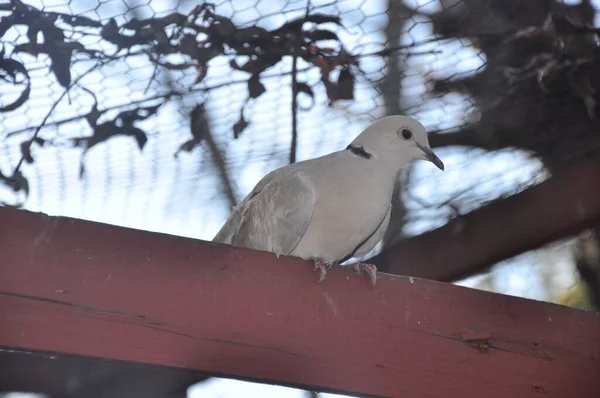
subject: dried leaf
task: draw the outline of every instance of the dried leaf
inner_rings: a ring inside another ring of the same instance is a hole
[[[245,28],[239,28],[232,36],[233,39],[242,43],[256,43],[262,41],[268,41],[272,40],[272,32],[260,27],[256,26],[252,26]]]
[[[91,127],[93,127],[97,125],[97,121],[101,116],[103,112],[99,111],[97,107],[97,104],[94,104],[94,105],[88,114],[85,115],[86,120],[87,120]]]
[[[229,63],[232,68],[236,70],[242,71],[250,73],[251,69],[250,66],[252,63],[252,61],[251,60],[247,62],[242,65],[239,65],[235,59],[231,59]]]
[[[204,104],[197,104],[194,108],[190,113],[190,126],[192,137],[200,142],[204,137],[206,132],[206,128],[207,124],[205,117],[205,109]]]
[[[70,68],[72,55],[74,51],[79,50],[88,53],[96,53],[88,50],[82,45],[76,42],[68,42],[60,41],[59,38],[63,37],[62,32],[54,39],[45,36],[45,43],[28,43],[15,46],[15,52],[25,52],[35,56],[42,54],[46,54],[50,57],[51,63],[50,69],[54,73],[57,80],[63,87],[68,88],[71,82],[71,75]]]
[[[308,32],[307,33],[308,38],[313,41],[330,40],[334,40],[339,41],[337,34],[328,30],[320,30],[319,29]]]
[[[30,43],[33,44],[37,44],[38,42],[37,38],[41,28],[40,26],[34,26],[36,25],[32,26],[29,26],[28,30],[27,31],[27,37]]]
[[[178,157],[180,152],[190,152],[194,150],[195,148],[201,144],[201,143],[202,142],[192,138],[180,145],[177,151],[175,152],[174,157]]]
[[[120,32],[120,28],[114,19],[110,19],[106,24],[104,24],[101,30],[101,35],[103,39],[115,45],[119,48],[130,48],[136,45],[152,44],[156,38],[156,33],[151,29],[142,29],[136,32],[132,35],[122,35]]]
[[[60,13],[56,13],[62,20],[64,22],[71,26],[76,27],[90,27],[99,28],[103,26],[100,22],[87,17],[66,14]]]
[[[142,130],[136,127],[130,127],[127,132],[127,135],[133,135],[137,143],[140,150],[144,150],[143,149],[148,140],[146,133]]]
[[[98,111],[95,105],[87,117],[88,121],[94,130],[92,136],[84,137],[78,137],[71,140],[74,146],[83,146],[86,151],[98,144],[104,142],[113,137],[121,135],[134,137],[141,151],[147,142],[147,134],[142,130],[133,124],[137,121],[143,120],[155,114],[161,105],[155,106],[143,107],[132,110],[123,111],[112,120],[96,125],[97,120],[102,112]]]
[[[348,68],[343,68],[340,72],[337,83],[330,81],[328,76],[323,76],[321,80],[325,86],[327,95],[331,103],[335,102],[339,100],[350,100],[354,99],[354,77]]]
[[[256,98],[263,94],[266,90],[266,89],[259,79],[259,75],[257,74],[253,74],[248,81],[248,89],[250,98]]]
[[[28,181],[21,172],[19,169],[13,175],[9,177],[5,176],[0,172],[0,181],[3,181],[5,184],[7,186],[15,192],[24,192],[25,196],[29,196],[29,185]]]
[[[124,125],[132,125],[134,121],[144,120],[151,116],[155,115],[162,104],[148,107],[143,107],[137,108],[133,110],[124,111],[119,114],[116,119],[121,119]]]
[[[314,105],[315,104],[314,97],[314,93],[312,89],[307,83],[301,82],[297,82],[295,86],[295,89],[296,93],[303,93],[308,95],[311,99],[312,100],[310,105],[306,107],[300,107],[304,110],[308,110],[311,109]]]
[[[354,100],[354,87],[355,79],[354,77],[348,68],[343,68],[340,72],[338,79],[338,87],[337,98],[343,100]]]
[[[44,37],[43,52],[47,53],[51,60],[51,64],[50,68],[59,83],[66,88],[70,86],[71,80],[71,73],[70,69],[72,56],[73,52],[76,47],[82,48],[83,46],[79,43],[65,43],[65,36],[61,29],[54,26],[50,28],[46,28],[42,30]]]
[[[3,50],[0,59],[0,78],[3,80],[8,81],[13,85],[25,83],[25,88],[18,98],[10,104],[2,106],[0,106],[0,112],[6,112],[14,110],[18,108],[22,105],[29,99],[31,87],[30,77],[26,68],[18,61],[8,58],[2,58],[4,52]],[[17,81],[17,77],[19,74],[24,76],[22,83]]]
[[[13,15],[11,15],[4,17],[0,18],[0,38],[2,38],[7,31],[15,24],[15,19]]]
[[[241,134],[249,125],[249,123],[244,119],[243,110],[242,108],[242,112],[240,114],[240,119],[234,124],[233,128],[234,138],[237,139]]]
[[[34,161],[32,156],[31,153],[31,146],[29,140],[28,140],[21,143],[20,146],[22,156],[25,161],[30,164]]]
[[[45,140],[39,137],[34,137],[33,141],[29,140],[25,141],[20,144],[21,152],[22,156],[26,162],[30,164],[34,162],[34,160],[31,154],[31,147],[33,146],[33,142],[41,146],[45,145]]]
[[[57,80],[63,87],[68,88],[71,83],[71,73],[70,69],[71,59],[71,54],[66,55],[54,54],[50,54],[51,64],[50,69],[54,74]]]
[[[194,82],[194,85],[199,83],[202,82],[207,75],[208,69],[206,65],[201,65],[197,67],[199,72]]]
[[[207,122],[205,118],[205,111],[204,104],[198,104],[190,113],[190,127],[192,138],[182,144],[173,156],[177,157],[181,151],[190,152],[202,143],[203,140],[206,133]]]

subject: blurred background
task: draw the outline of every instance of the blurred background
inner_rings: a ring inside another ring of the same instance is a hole
[[[426,162],[416,162],[399,177],[390,227],[378,251],[447,224],[451,220],[537,185],[560,171],[596,155],[600,147],[596,103],[599,1],[519,0],[231,0],[208,3],[182,0],[84,0],[0,1],[0,201],[6,206],[201,239],[210,241],[229,215],[230,208],[245,196],[264,174],[278,167],[344,148],[367,124],[387,114],[407,114],[420,120],[428,129],[432,146],[447,166],[444,174]],[[454,284],[573,306],[585,310],[598,310],[600,281],[599,252],[595,229],[511,257]],[[187,390],[190,397],[278,396],[301,397],[309,392],[212,378]]]

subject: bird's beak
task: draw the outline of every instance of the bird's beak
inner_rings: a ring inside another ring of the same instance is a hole
[[[417,147],[423,151],[425,160],[429,160],[430,161],[441,170],[443,171],[444,169],[444,165],[440,158],[436,155],[430,147],[424,146],[418,143],[416,143]]]

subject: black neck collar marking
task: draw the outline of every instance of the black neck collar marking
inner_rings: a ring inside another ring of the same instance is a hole
[[[362,146],[360,147],[355,146],[351,144],[347,146],[346,150],[350,151],[350,152],[359,157],[366,159],[370,159],[372,156],[372,154],[366,151]]]

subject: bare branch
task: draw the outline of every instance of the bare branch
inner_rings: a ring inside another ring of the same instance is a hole
[[[216,144],[208,125],[204,133],[204,139],[207,143],[224,189],[224,191],[230,206],[232,207],[237,204],[237,199],[233,189],[233,185],[230,177],[221,151]]]
[[[600,191],[589,181],[595,181],[600,173],[600,160],[593,159],[566,170],[545,182],[512,196],[476,210],[462,217],[456,218],[443,227],[404,241],[369,260],[378,266],[380,271],[388,273],[413,276],[442,281],[454,281],[483,271],[498,262],[557,240],[571,236],[585,229],[595,227],[600,221]]]
[[[456,131],[447,132],[439,131],[433,131],[428,134],[430,144],[432,148],[437,148],[453,146],[457,146],[479,148],[491,151],[502,149],[506,146],[495,140],[493,134],[487,133],[483,130],[479,130],[477,124],[473,124]]]

